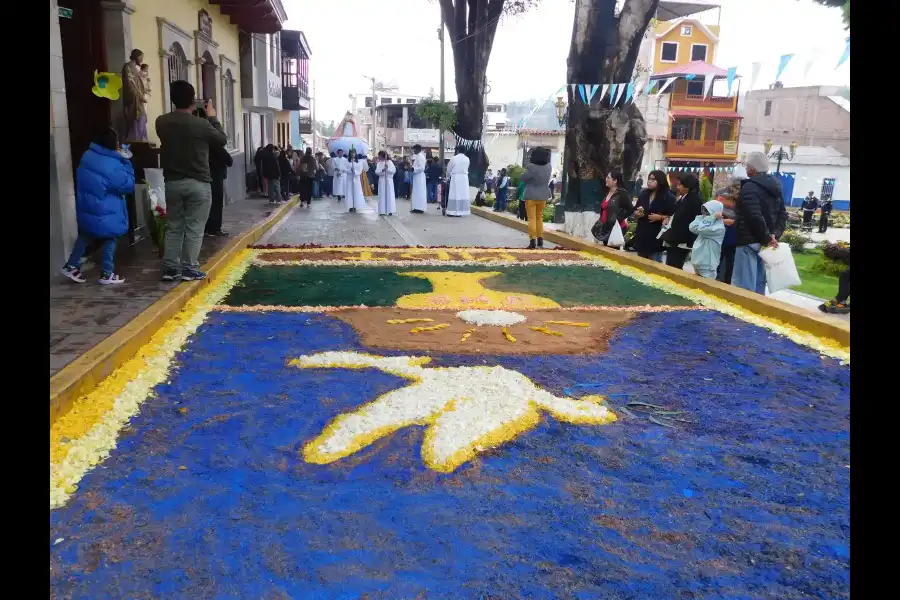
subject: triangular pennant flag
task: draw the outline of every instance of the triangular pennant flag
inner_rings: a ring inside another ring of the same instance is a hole
[[[632,98],[635,86],[635,82],[630,82],[627,87],[625,101],[626,105]]]
[[[707,74],[704,79],[703,96],[704,101],[709,95],[714,81],[714,74]]]
[[[587,100],[585,90],[585,85],[581,84],[579,84],[578,88],[582,101],[586,104],[587,104]]]
[[[851,38],[847,37],[845,49],[842,55],[835,68],[839,68],[849,57],[850,53],[850,39]]]
[[[659,89],[656,95],[658,96],[664,92],[677,78],[678,77],[671,77],[666,79],[664,83]]]
[[[696,76],[695,74],[689,74],[685,75],[685,80],[689,81],[693,80]]]
[[[752,63],[750,84],[747,90],[748,94],[753,88],[757,80],[760,71],[761,63],[757,62]]]
[[[601,93],[599,98],[598,99],[598,103],[602,103],[603,100],[609,88],[609,84],[603,84],[601,87]]]
[[[599,86],[598,84],[593,84],[595,85],[590,85],[589,88],[587,96],[587,104],[590,104]]]
[[[804,82],[808,80],[809,74],[813,66],[816,61],[818,52],[816,50],[807,60],[805,64],[803,74],[803,78]]]
[[[614,105],[613,104],[613,100],[616,93],[616,90],[618,86],[618,84],[612,83],[614,84],[610,84],[609,90],[610,98],[610,106]]]
[[[779,79],[786,67],[789,62],[794,55],[792,54],[788,54],[780,56],[778,68],[775,77],[776,81]]]
[[[728,96],[730,97],[732,93],[732,87],[734,80],[736,76],[737,67],[730,67],[727,71],[727,80]]]
[[[613,106],[618,105],[619,101],[624,93],[625,92],[626,84],[622,83],[624,84],[617,84],[617,94],[615,100],[615,102],[611,105]]]
[[[645,91],[645,95],[648,96],[651,94],[657,83],[657,80],[651,80],[647,83]]]

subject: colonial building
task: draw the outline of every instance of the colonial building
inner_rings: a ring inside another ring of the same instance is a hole
[[[706,77],[721,81],[726,80],[727,70],[701,61],[697,61],[653,74],[652,79],[657,80],[660,87],[671,77],[678,77],[666,90],[669,95],[669,126],[664,155],[668,166],[683,168],[704,168],[710,166],[732,166],[738,158],[737,147],[741,117],[736,111],[738,82],[733,83],[735,93],[729,96],[725,90],[719,96],[712,90],[707,97],[703,94]]]
[[[93,71],[121,73],[133,49],[141,50],[149,70],[151,93],[146,105],[148,144],[133,146],[138,167],[153,166],[158,159],[158,140],[154,124],[157,117],[172,110],[168,88],[173,81],[186,80],[194,84],[198,97],[213,100],[228,138],[228,148],[235,160],[226,182],[226,202],[244,198],[248,147],[256,141],[250,134],[251,114],[259,107],[272,113],[269,140],[274,128],[274,105],[280,108],[281,82],[277,76],[277,98],[261,95],[267,89],[268,78],[258,66],[276,39],[286,16],[279,0],[50,0],[50,89],[51,111],[50,144],[50,269],[53,274],[64,261],[77,235],[73,176],[78,162],[98,127],[113,126],[123,135],[122,100],[112,102],[92,95]],[[146,196],[140,188],[133,198],[129,198],[131,219],[130,243],[140,239],[145,224]],[[250,38],[259,42],[254,54],[248,52]]]
[[[309,60],[311,53],[308,43],[302,31],[283,30],[281,34],[282,86],[282,110],[278,113],[276,138],[282,147],[291,146],[299,149],[303,147],[302,135],[312,133],[312,121],[309,74]],[[296,134],[293,126],[295,114],[297,123]]]
[[[743,118],[741,142],[761,144],[770,139],[776,144],[789,144],[793,142],[807,146],[831,146],[845,156],[850,157],[850,102],[848,98],[848,89],[834,86],[783,87],[779,82],[769,89],[752,91],[747,94],[739,111]]]

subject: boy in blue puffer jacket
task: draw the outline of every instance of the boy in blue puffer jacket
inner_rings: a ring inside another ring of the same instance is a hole
[[[102,274],[99,283],[106,285],[122,283],[126,281],[113,271],[113,262],[117,238],[127,233],[129,221],[124,195],[134,192],[135,180],[133,166],[118,149],[118,138],[115,129],[109,128],[98,134],[82,157],[76,173],[76,212],[79,233],[70,257],[60,271],[63,275],[78,283],[87,281],[78,268],[89,242],[93,239],[103,240]]]

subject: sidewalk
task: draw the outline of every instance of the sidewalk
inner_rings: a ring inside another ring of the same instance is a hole
[[[89,282],[77,285],[61,276],[52,279],[50,285],[50,377],[123,326],[173,288],[177,284],[161,282],[160,260],[151,242],[148,238],[131,247],[119,247],[116,256],[116,271],[127,280],[121,286],[100,286],[96,281],[100,274],[95,254],[82,265]],[[274,211],[265,198],[250,198],[225,206],[222,227],[232,235],[225,238],[205,237],[200,256],[200,264],[204,263],[226,245],[233,237],[249,230],[261,220],[269,216]]]

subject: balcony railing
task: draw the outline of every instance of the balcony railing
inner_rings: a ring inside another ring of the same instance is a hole
[[[736,156],[737,152],[737,141],[709,140],[698,140],[670,139],[667,141],[666,152],[667,155],[699,154],[706,155]]]
[[[710,96],[704,99],[702,95],[690,95],[682,93],[673,93],[671,96],[671,102],[670,106],[673,108],[681,107],[686,108],[714,108],[721,109],[730,108],[736,111],[736,96],[732,97],[716,97]]]

